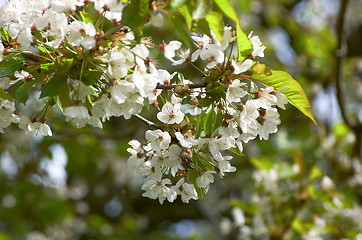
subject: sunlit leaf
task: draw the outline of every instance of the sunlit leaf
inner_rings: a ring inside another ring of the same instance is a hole
[[[238,56],[239,60],[240,60],[252,53],[253,49],[253,47],[249,39],[245,33],[241,28],[239,23],[236,24],[237,34],[237,40],[238,52]]]
[[[197,2],[194,10],[192,14],[192,18],[196,20],[197,19],[201,19],[206,17],[211,10],[212,8],[212,2],[209,0],[197,0]]]
[[[189,37],[189,33],[186,29],[184,24],[184,20],[181,18],[183,17],[177,14],[175,14],[171,16],[171,19],[173,23],[175,28],[180,35],[184,43],[190,48],[191,46],[191,42]]]
[[[309,180],[312,181],[317,179],[323,176],[323,172],[317,167],[315,165],[311,170],[309,176]]]
[[[206,17],[206,19],[210,26],[213,31],[220,42],[222,42],[223,34],[223,27],[222,20],[223,16],[221,12],[211,11]]]
[[[253,74],[252,77],[262,83],[268,86],[271,86],[277,90],[284,88],[288,89],[284,93],[288,98],[289,102],[298,109],[305,115],[311,119],[315,123],[316,123],[312,112],[310,104],[304,91],[300,84],[295,80],[287,73],[283,71],[275,71],[271,70],[269,74]]]
[[[224,13],[224,14],[230,18],[234,21],[238,23],[239,21],[239,20],[238,16],[233,7],[230,0],[214,0],[214,1]]]

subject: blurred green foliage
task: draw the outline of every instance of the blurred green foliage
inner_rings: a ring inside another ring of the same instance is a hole
[[[282,123],[278,132],[268,141],[258,141],[246,144],[243,157],[235,155],[233,163],[238,170],[213,183],[205,200],[183,204],[179,201],[161,205],[156,201],[143,197],[140,188],[143,179],[127,166],[128,141],[134,138],[142,140],[147,126],[136,120],[113,119],[100,130],[89,127],[79,130],[58,118],[55,111],[51,124],[54,131],[54,137],[24,136],[20,130],[10,128],[0,135],[0,240],[13,239],[232,239],[362,239],[362,158],[353,154],[357,137],[341,118],[335,96],[336,40],[335,27],[340,1],[294,0],[244,0],[233,2],[245,32],[254,31],[267,47],[262,62],[276,69],[282,69],[292,74],[303,87],[311,101],[318,126],[315,125],[291,105],[281,113]],[[184,5],[186,1],[171,1],[171,6],[152,14],[150,23],[143,28],[143,34],[152,37],[155,44],[175,39],[183,40],[187,44],[187,37],[195,24],[201,30],[207,22],[216,29],[218,25],[214,22],[212,12],[208,18],[191,22],[190,15],[193,9]],[[346,60],[344,67],[348,107],[353,117],[361,116],[362,76],[362,60],[360,54],[354,54]],[[359,14],[362,10],[359,0],[350,0],[347,23],[348,29],[359,29],[362,23]],[[163,27],[152,26],[152,18],[160,14],[165,18]],[[348,52],[361,53],[361,45],[349,44]],[[196,79],[200,75],[196,72],[187,72],[183,69],[186,79]],[[179,13],[170,19],[163,11],[173,11],[177,8]],[[141,114],[152,119],[152,113],[147,109]],[[159,60],[161,53],[153,49],[154,58]],[[160,59],[159,64],[171,67],[166,61]],[[200,9],[198,14],[204,18],[207,14]],[[225,23],[234,24],[229,18],[224,18]],[[204,1],[195,1],[198,7]]]

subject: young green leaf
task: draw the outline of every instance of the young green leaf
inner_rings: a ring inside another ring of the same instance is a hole
[[[316,124],[316,122],[312,113],[311,107],[306,95],[303,89],[299,83],[295,80],[287,73],[283,71],[272,71],[267,75],[264,73],[255,73],[251,76],[258,81],[268,86],[271,86],[277,90],[284,88],[289,89],[283,92],[287,97],[290,103],[298,109],[305,115],[309,118]]]
[[[249,39],[245,33],[241,28],[239,23],[236,24],[237,33],[237,37],[238,55],[238,59],[240,60],[252,53],[253,49],[253,47]]]
[[[214,1],[224,13],[224,14],[237,23],[239,22],[239,20],[238,16],[233,7],[230,0],[214,0]]]
[[[192,26],[192,17],[188,7],[186,6],[188,5],[184,5],[182,6],[177,9],[180,14],[185,18],[186,22],[187,25],[189,30],[191,30]]]
[[[212,8],[212,2],[211,2],[208,0],[197,0],[197,2],[194,10],[192,16],[193,19],[201,19],[206,17],[211,10]]]
[[[222,42],[223,34],[223,23],[222,25],[223,16],[221,12],[212,11],[206,16],[206,20],[209,24],[211,28],[220,42]]]
[[[1,28],[0,31],[0,33],[1,37],[5,43],[9,43],[10,41],[10,37],[7,30],[5,28]]]
[[[181,15],[175,14],[171,16],[171,19],[174,25],[174,26],[180,35],[183,41],[187,46],[189,49],[191,46],[191,42],[189,36],[189,34],[184,25],[184,21]]]

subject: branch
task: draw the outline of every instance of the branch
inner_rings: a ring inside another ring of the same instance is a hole
[[[159,125],[158,125],[147,119],[137,114],[132,115],[137,118],[147,124],[148,126],[153,127],[158,129],[162,129],[160,130],[164,129]]]
[[[338,17],[337,24],[337,48],[335,53],[336,57],[337,64],[336,75],[336,85],[337,99],[341,112],[342,117],[345,122],[350,128],[354,128],[354,125],[347,112],[345,97],[345,89],[343,83],[344,79],[343,72],[343,66],[346,53],[346,38],[344,33],[345,29],[345,19],[346,15],[347,7],[349,0],[341,0],[341,4]]]
[[[349,0],[341,0],[341,4],[338,17],[337,24],[337,42],[336,59],[337,63],[336,78],[336,91],[337,99],[341,112],[342,117],[344,121],[352,130],[356,136],[356,140],[353,152],[353,156],[359,156],[362,160],[362,124],[358,122],[358,120],[354,122],[350,117],[347,111],[345,96],[346,96],[345,89],[343,84],[344,82],[343,69],[344,61],[346,54],[346,41],[345,26],[346,14]]]
[[[207,83],[205,82],[201,82],[203,83],[186,84],[179,84],[165,85],[157,84],[156,90],[157,89],[173,89],[173,88],[186,86],[191,89],[192,88],[201,88],[206,87]]]

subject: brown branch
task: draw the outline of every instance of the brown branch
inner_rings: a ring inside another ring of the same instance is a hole
[[[336,57],[337,64],[336,73],[336,86],[337,98],[339,106],[341,111],[342,117],[345,122],[349,127],[353,128],[354,125],[347,112],[345,96],[345,89],[343,83],[344,79],[343,72],[343,66],[346,53],[346,48],[345,19],[346,15],[347,7],[349,0],[341,0],[341,4],[338,17],[337,24],[337,49],[335,53]]]
[[[186,84],[182,85],[182,84],[163,85],[159,84],[158,83],[156,89],[172,89],[178,87],[186,86],[191,89],[192,88],[201,88],[206,87],[207,83],[205,82],[201,82],[203,83]]]
[[[81,131],[66,129],[60,129],[58,130],[54,130],[52,131],[56,134],[53,135],[56,135],[64,137],[71,137],[71,138],[75,137],[88,136],[92,136],[96,137],[100,139],[119,139],[131,136],[131,133],[123,131],[121,132],[116,132],[94,131]]]
[[[356,140],[353,152],[353,156],[359,156],[362,160],[362,124],[357,121],[353,121],[348,113],[346,99],[345,100],[346,93],[344,85],[344,74],[343,67],[346,54],[346,39],[345,28],[346,14],[349,0],[341,0],[341,4],[337,21],[337,49],[335,53],[336,57],[336,92],[338,104],[340,108],[342,117],[344,121],[352,130],[356,136]]]
[[[133,116],[147,124],[149,126],[155,128],[160,129],[162,130],[163,128],[159,125],[158,125],[147,119],[137,114],[134,114]]]

